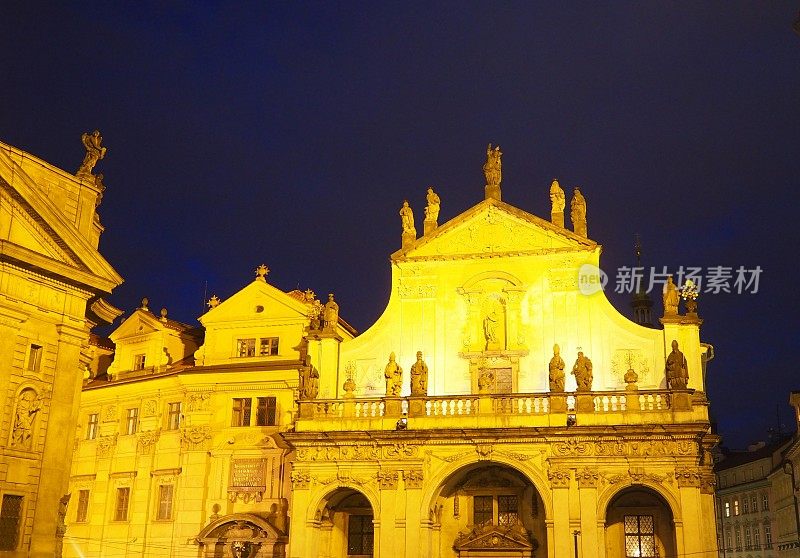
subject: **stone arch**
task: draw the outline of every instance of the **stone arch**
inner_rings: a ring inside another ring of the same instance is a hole
[[[498,279],[503,280],[509,283],[514,287],[522,287],[523,284],[521,280],[512,274],[505,271],[497,270],[493,271],[482,272],[471,277],[462,285],[462,289],[466,290],[470,290],[483,281],[489,279]]]
[[[553,517],[552,505],[550,495],[549,483],[544,475],[536,469],[525,464],[502,455],[494,455],[488,460],[479,459],[476,452],[475,457],[468,457],[449,463],[427,482],[423,491],[421,501],[421,517],[427,517],[429,510],[445,484],[450,478],[461,470],[473,466],[497,464],[506,466],[515,470],[521,474],[530,482],[541,497],[543,504],[545,520],[551,521]]]
[[[324,487],[318,491],[311,497],[306,516],[306,521],[312,521],[316,520],[317,513],[325,507],[332,496],[341,489],[348,489],[363,494],[371,506],[376,519],[380,516],[380,499],[378,494],[373,490],[366,486],[356,484],[351,482],[342,481],[335,484],[329,485]]]
[[[679,503],[674,494],[663,486],[654,482],[645,479],[635,482],[630,479],[615,485],[611,485],[602,492],[598,494],[597,509],[598,522],[605,522],[609,504],[613,501],[615,497],[625,490],[638,487],[650,490],[663,499],[669,507],[673,517],[673,521],[677,523],[682,522],[682,516]]]
[[[14,398],[14,404],[12,408],[10,419],[10,429],[8,441],[9,447],[27,450],[34,450],[36,434],[39,422],[37,418],[42,404],[40,391],[33,383],[27,382],[17,387]]]
[[[255,513],[237,513],[217,518],[201,529],[195,539],[197,543],[201,546],[203,558],[230,558],[281,557],[285,556],[287,537],[284,533],[274,526],[264,517]]]

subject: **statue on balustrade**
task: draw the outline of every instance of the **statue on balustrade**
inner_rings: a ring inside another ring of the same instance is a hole
[[[422,352],[418,351],[416,354],[417,359],[410,369],[411,381],[411,395],[423,397],[427,395],[428,368],[422,357]]]
[[[334,331],[338,323],[339,309],[339,305],[335,302],[333,293],[328,294],[328,301],[324,307],[324,323],[325,330]]]
[[[565,385],[565,363],[560,354],[560,348],[558,344],[555,344],[553,348],[553,356],[550,361],[549,366],[549,383],[551,392],[563,392]]]
[[[440,198],[434,191],[432,187],[428,187],[426,197],[427,205],[425,208],[425,220],[430,221],[437,222],[440,209]]]
[[[313,400],[318,396],[319,388],[319,372],[312,365],[308,364],[301,369],[299,391],[300,389],[300,398],[303,400]]]
[[[592,368],[592,364],[589,358],[579,351],[577,359],[573,367],[571,374],[575,376],[577,387],[577,391],[591,391],[593,379]]]
[[[663,294],[664,316],[674,316],[678,314],[679,295],[677,287],[674,283],[671,275],[667,278],[667,282],[664,287]]]
[[[666,360],[666,376],[668,389],[686,389],[688,381],[688,370],[687,361],[683,353],[679,349],[678,341],[672,340],[672,351],[668,356]]]
[[[386,381],[386,397],[399,397],[401,393],[402,383],[402,369],[396,362],[396,356],[393,351],[389,356],[389,360],[385,368],[384,374]]]

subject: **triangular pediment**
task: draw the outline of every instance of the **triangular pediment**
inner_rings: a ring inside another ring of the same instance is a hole
[[[74,176],[30,155],[5,144],[0,143],[0,246],[0,256],[28,264],[71,283],[75,283],[96,290],[109,292],[123,280],[91,243],[65,215],[63,210],[48,193],[45,181],[79,184],[81,188],[91,188],[82,183]],[[29,167],[36,168],[36,177],[29,174]]]
[[[138,309],[122,322],[119,327],[110,334],[109,338],[116,343],[122,340],[132,337],[146,335],[162,331],[164,328],[163,324],[153,315],[147,311]]]
[[[487,199],[420,238],[411,245],[395,253],[392,258],[426,258],[486,255],[542,253],[554,251],[594,249],[595,242],[510,205],[493,199]]]
[[[521,551],[534,549],[535,543],[531,541],[529,533],[519,524],[508,526],[482,525],[460,533],[454,545],[455,550],[459,551],[476,550],[495,550],[499,551],[515,549]]]
[[[308,314],[309,308],[307,304],[271,285],[265,281],[255,280],[222,302],[199,318],[200,322],[207,327],[211,324],[225,322],[239,322],[252,320],[265,321],[286,319],[290,320],[305,319]]]

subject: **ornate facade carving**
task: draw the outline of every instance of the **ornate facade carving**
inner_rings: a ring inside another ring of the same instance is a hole
[[[587,467],[580,469],[576,472],[576,476],[579,487],[584,488],[596,487],[600,478],[600,476],[595,467]]]
[[[246,503],[252,500],[257,502],[261,502],[264,495],[266,479],[265,464],[265,459],[234,459],[231,463],[230,481],[228,488],[228,497],[229,501],[234,502],[238,499]]]
[[[659,439],[654,437],[649,439],[626,441],[613,439],[609,440],[577,440],[573,439],[551,443],[551,449],[554,456],[563,457],[598,456],[642,457],[663,456],[685,456],[697,454],[697,444],[691,440]]]
[[[291,479],[292,483],[294,489],[308,489],[312,480],[312,476],[310,473],[302,471],[292,471],[291,475]]]
[[[676,469],[675,476],[678,486],[679,487],[700,487],[703,479],[701,472],[694,468],[685,467]]]
[[[106,457],[111,453],[117,442],[118,434],[116,433],[112,435],[102,436],[98,436],[96,444],[96,452],[98,457]]]
[[[570,478],[570,470],[562,468],[552,468],[548,470],[548,478],[551,484],[551,488],[566,488],[569,486]]]
[[[417,489],[422,488],[424,479],[424,475],[423,470],[420,469],[404,470],[403,473],[403,477],[406,488]]]
[[[393,490],[397,488],[399,479],[399,471],[379,471],[376,475],[378,485],[381,490]]]
[[[138,436],[138,446],[142,453],[146,453],[150,451],[160,438],[161,428],[149,431],[141,432]]]
[[[181,430],[181,438],[182,446],[186,449],[201,449],[206,445],[206,441],[211,439],[211,427],[208,425],[200,425],[194,426],[186,427]]]
[[[103,411],[103,422],[109,422],[117,420],[118,412],[118,408],[116,404],[112,404],[105,407]]]
[[[157,415],[157,401],[153,399],[149,399],[144,402],[143,407],[143,416],[149,417]]]

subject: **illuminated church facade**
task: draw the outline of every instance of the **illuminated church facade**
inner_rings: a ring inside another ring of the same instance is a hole
[[[420,235],[409,206],[401,209],[401,248],[391,255],[392,290],[385,312],[360,335],[341,318],[333,295],[319,300],[311,291],[282,291],[269,283],[268,268],[260,266],[253,281],[222,301],[213,296],[198,328],[171,320],[165,311],[151,311],[147,300],[110,335],[116,350],[109,370],[85,383],[83,390],[71,470],[64,556],[327,557],[548,557],[717,556],[711,450],[718,440],[710,431],[704,381],[710,346],[700,341],[700,320],[693,305],[681,314],[675,287],[664,292],[665,311],[659,328],[643,327],[618,314],[597,284],[601,247],[587,236],[586,201],[577,189],[571,203],[572,230],[564,227],[565,195],[556,181],[551,187],[552,213],[546,220],[501,201],[500,151],[487,150],[485,199],[444,224],[438,224],[440,199],[431,188]]]

